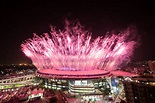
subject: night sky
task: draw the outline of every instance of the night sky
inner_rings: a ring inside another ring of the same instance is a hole
[[[16,2],[4,2],[4,1],[0,3],[0,21],[1,19],[0,28],[0,64],[25,63],[31,63],[31,60],[24,55],[21,51],[20,44],[25,40],[33,37],[33,33],[37,33],[39,35],[45,33],[50,32],[50,25],[54,25],[58,28],[62,28],[64,24],[64,20],[67,18],[74,19],[78,19],[82,25],[84,25],[86,29],[92,33],[94,37],[101,35],[105,35],[106,32],[114,30],[127,28],[128,26],[132,25],[136,26],[138,34],[141,38],[139,42],[140,42],[140,47],[136,48],[133,55],[132,60],[155,60],[155,7],[153,2],[148,2],[140,1],[140,2],[132,0],[107,0],[107,2],[104,0],[72,0],[65,2],[67,0],[51,0],[51,2],[41,2],[32,0],[31,2],[24,0]]]

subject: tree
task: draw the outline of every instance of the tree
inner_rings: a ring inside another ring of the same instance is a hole
[[[50,99],[50,103],[57,103],[57,99],[58,98],[54,97]]]

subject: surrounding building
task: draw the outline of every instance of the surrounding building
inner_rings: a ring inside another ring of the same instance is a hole
[[[150,78],[146,77],[138,77],[125,81],[123,81],[124,87],[126,98],[127,103],[153,103],[154,100],[155,102],[155,79],[148,77]]]
[[[150,70],[151,71],[154,73],[155,73],[155,61],[153,61],[149,60],[148,63]]]

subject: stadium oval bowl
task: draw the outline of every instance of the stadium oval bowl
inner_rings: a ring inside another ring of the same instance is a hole
[[[110,75],[110,72],[109,71],[101,70],[96,70],[80,71],[71,71],[63,70],[47,69],[41,69],[36,72],[37,76],[40,76],[44,78],[48,78],[63,79],[91,79],[104,78]]]

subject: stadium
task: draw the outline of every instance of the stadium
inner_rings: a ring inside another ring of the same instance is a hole
[[[135,33],[133,30],[128,29],[117,34],[108,34],[104,36],[100,36],[94,39],[92,37],[90,33],[84,29],[82,25],[78,22],[72,21],[66,21],[65,29],[57,31],[55,27],[51,27],[50,35],[46,33],[41,36],[34,34],[34,37],[25,41],[21,46],[22,50],[26,56],[30,58],[37,69],[36,75],[40,78],[42,78],[45,87],[59,90],[60,89],[67,90],[71,94],[77,95],[88,94],[93,94],[99,91],[102,93],[103,91],[108,90],[108,92],[117,92],[117,88],[116,88],[119,83],[119,79],[114,79],[108,78],[113,75],[118,74],[111,71],[116,71],[122,63],[130,61],[130,57],[132,56],[134,48],[136,44],[134,40],[127,38]],[[110,91],[110,88],[113,88],[112,91]],[[119,73],[120,76],[124,74]]]

